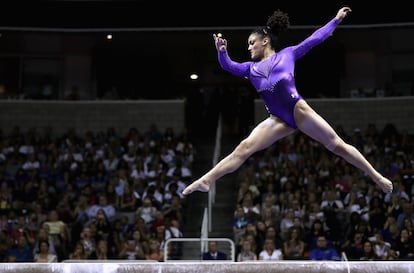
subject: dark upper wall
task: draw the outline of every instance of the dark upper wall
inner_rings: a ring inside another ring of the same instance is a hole
[[[273,10],[279,8],[289,13],[293,25],[308,25],[319,24],[321,19],[333,16],[342,5],[349,5],[353,11],[350,17],[350,23],[357,24],[387,23],[394,22],[405,22],[413,20],[408,1],[392,2],[377,2],[373,3],[366,1],[328,1],[316,0],[312,1],[292,0],[284,0],[269,2],[264,5],[254,4],[227,3],[224,5],[222,1],[199,1],[194,3],[188,2],[166,1],[161,3],[156,1],[55,1],[32,2],[29,1],[23,5],[3,5],[0,20],[0,25],[19,26],[74,27],[142,27],[148,28],[163,27],[205,27],[228,26],[248,26],[263,25]],[[21,16],[23,9],[29,11]]]
[[[156,124],[158,128],[163,131],[170,126],[178,135],[186,129],[185,116],[184,101],[180,100],[169,100],[167,101],[88,101],[78,102],[64,101],[0,101],[0,129],[4,132],[10,132],[14,126],[18,126],[25,131],[31,128],[35,128],[42,129],[48,127],[52,128],[53,132],[57,134],[62,134],[66,132],[70,129],[75,129],[78,133],[82,134],[88,131],[94,132],[105,131],[111,127],[121,134],[125,134],[131,128],[135,128],[141,131],[147,131],[151,124]]]
[[[114,40],[106,41],[106,32],[54,32],[34,31],[30,32],[14,31],[4,31],[0,39],[0,85],[6,85],[0,96],[7,97],[24,94],[30,97],[34,93],[39,93],[47,81],[51,81],[55,98],[64,99],[76,86],[84,99],[101,97],[115,86],[124,99],[161,99],[182,98],[199,86],[214,84],[239,85],[248,83],[221,70],[218,64],[216,53],[211,35],[214,29],[191,31],[113,31]],[[387,89],[386,95],[412,95],[414,72],[414,26],[398,27],[353,27],[341,25],[330,39],[316,47],[296,64],[297,83],[301,93],[306,97],[349,97],[351,90],[362,88],[376,88]],[[234,60],[239,61],[249,60],[246,41],[250,28],[220,30],[229,39],[229,52]],[[316,28],[310,26],[306,28],[294,28],[283,37],[281,46],[287,46],[298,42],[307,37]],[[200,76],[198,82],[192,82],[189,78],[189,73],[198,72]]]

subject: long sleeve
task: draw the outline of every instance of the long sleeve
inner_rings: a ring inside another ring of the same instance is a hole
[[[315,31],[313,34],[304,40],[299,44],[295,46],[293,52],[295,60],[296,60],[302,57],[311,49],[317,45],[321,43],[331,36],[333,32],[336,28],[338,26],[339,22],[336,18],[333,18],[333,19],[323,26]]]
[[[250,68],[251,62],[238,63],[231,60],[227,52],[227,50],[223,51],[218,50],[218,57],[219,63],[223,70],[227,71],[232,74],[236,76],[243,77],[248,77]]]

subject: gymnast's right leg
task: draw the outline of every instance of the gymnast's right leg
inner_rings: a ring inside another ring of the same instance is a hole
[[[236,170],[254,153],[268,147],[276,141],[294,132],[295,130],[287,125],[279,119],[274,117],[270,117],[263,121],[255,128],[253,130],[248,137],[241,142],[229,155],[224,158],[209,171],[200,178],[188,186],[183,190],[183,194],[187,195],[195,191],[207,192],[209,189],[211,184],[223,176]]]

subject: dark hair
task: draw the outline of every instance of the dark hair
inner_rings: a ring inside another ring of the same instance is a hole
[[[279,35],[287,29],[290,25],[289,17],[287,13],[284,12],[279,9],[278,9],[273,12],[273,13],[268,19],[266,25],[266,26],[258,28],[252,32],[263,36],[268,36],[270,39],[272,48],[275,50]]]
[[[43,243],[45,243],[49,249],[50,245],[48,240],[42,240],[44,239],[40,240],[39,239],[38,246],[38,252],[42,251],[40,250],[42,242]]]

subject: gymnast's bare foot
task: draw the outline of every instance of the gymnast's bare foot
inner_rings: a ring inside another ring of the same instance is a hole
[[[200,179],[194,182],[185,188],[182,193],[185,195],[187,195],[195,191],[208,192],[210,187],[211,182],[207,181],[206,179],[200,178]]]
[[[382,177],[376,182],[379,187],[386,193],[388,193],[392,192],[393,188],[393,185],[391,181],[384,177]]]

